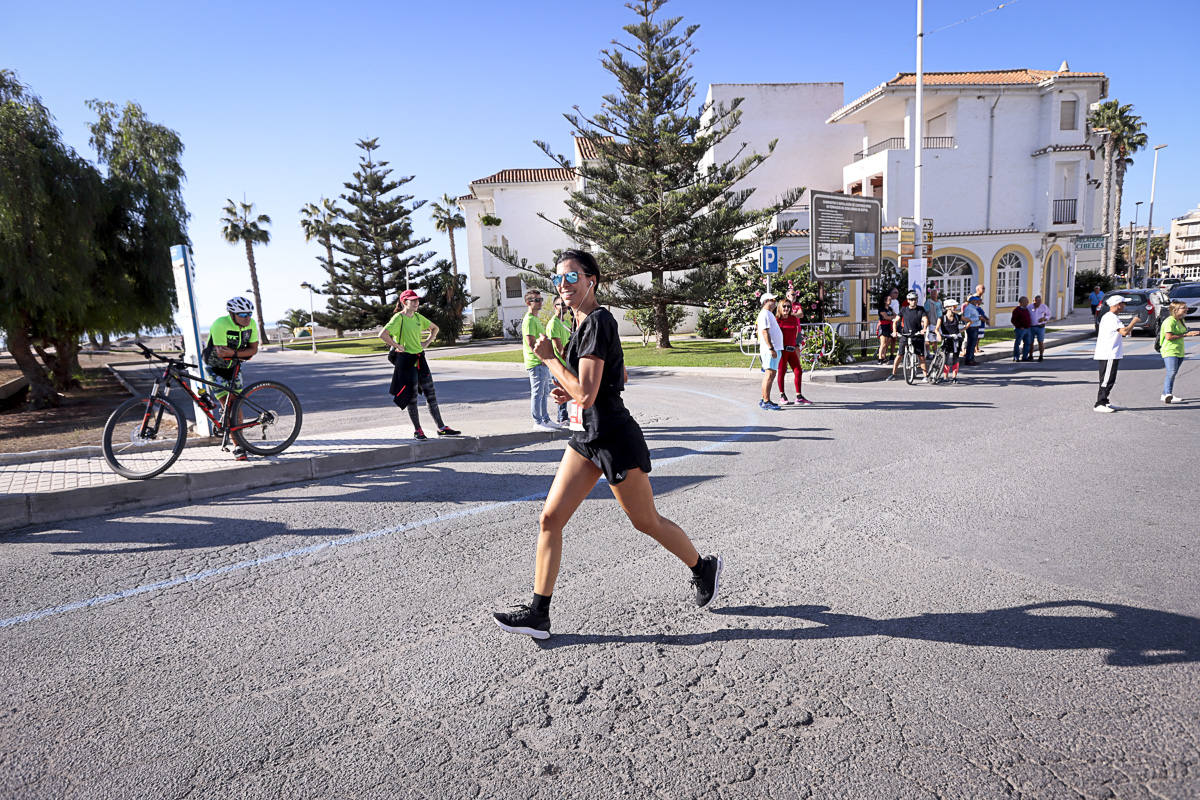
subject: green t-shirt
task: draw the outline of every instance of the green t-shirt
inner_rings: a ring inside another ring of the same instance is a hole
[[[522,350],[524,357],[524,365],[526,369],[531,369],[541,364],[541,360],[535,355],[526,337],[532,336],[535,341],[547,332],[542,320],[531,312],[527,312],[522,321]]]
[[[206,362],[211,366],[218,366],[224,368],[232,367],[232,359],[220,359],[215,353],[215,347],[226,347],[236,350],[242,350],[248,348],[251,344],[260,342],[259,332],[255,321],[252,317],[248,326],[240,326],[235,323],[231,316],[227,315],[216,319],[210,327],[204,354]]]
[[[566,347],[571,335],[571,328],[561,319],[556,315],[551,317],[547,328],[549,336],[557,341],[559,345],[559,350],[565,353]],[[564,359],[560,357],[559,359],[565,366],[566,364]]]
[[[431,321],[418,312],[410,317],[398,311],[389,321],[384,328],[401,347],[407,353],[416,355],[423,352],[421,340],[422,334],[432,326]]]
[[[1187,327],[1183,322],[1171,316],[1162,325],[1160,333],[1161,339],[1160,352],[1163,357],[1185,357],[1185,340],[1181,339],[1167,340],[1165,334],[1169,332],[1178,335],[1187,334]]]

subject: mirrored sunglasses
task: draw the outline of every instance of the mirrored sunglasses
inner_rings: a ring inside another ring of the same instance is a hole
[[[564,280],[569,284],[574,284],[578,282],[579,278],[579,271],[571,271],[560,275],[554,275],[551,279],[553,286],[557,288],[562,284]]]

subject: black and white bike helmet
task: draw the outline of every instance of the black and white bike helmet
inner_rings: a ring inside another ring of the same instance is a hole
[[[254,310],[253,303],[245,297],[237,296],[228,300],[226,305],[227,311],[231,314],[252,314]]]

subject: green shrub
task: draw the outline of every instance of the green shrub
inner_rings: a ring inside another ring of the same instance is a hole
[[[1115,288],[1113,277],[1096,270],[1079,270],[1075,277],[1074,305],[1087,305],[1087,297],[1095,286],[1099,286],[1102,292],[1107,292]]]
[[[471,338],[474,340],[495,338],[502,335],[502,325],[498,316],[494,313],[482,317],[476,318],[471,329]]]
[[[643,340],[643,346],[647,346],[651,337],[657,337],[659,332],[656,327],[654,308],[631,309],[626,312],[625,318],[638,328]],[[687,313],[684,307],[676,305],[668,305],[667,310],[669,333],[674,333],[684,321]]]

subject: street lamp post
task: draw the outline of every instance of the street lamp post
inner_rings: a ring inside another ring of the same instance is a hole
[[[1154,198],[1156,182],[1157,166],[1159,151],[1167,147],[1166,143],[1154,147],[1154,162],[1152,174],[1152,182],[1148,213],[1148,218],[1146,248],[1146,273],[1148,279],[1150,272],[1150,259],[1151,247],[1153,239],[1153,231],[1152,226]]]
[[[315,315],[313,309],[313,296],[314,288],[309,282],[303,282],[300,286],[303,289],[307,289],[309,293],[310,309],[310,321],[309,328],[310,332],[311,352],[316,355],[317,349],[315,338]]]

